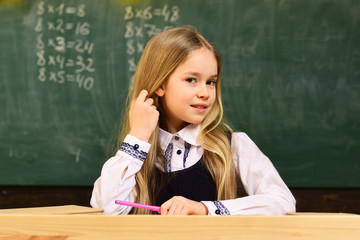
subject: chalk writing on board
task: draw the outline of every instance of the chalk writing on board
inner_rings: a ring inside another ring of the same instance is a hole
[[[10,158],[25,159],[37,159],[39,154],[37,153],[39,152],[34,152],[31,150],[30,150],[28,146],[20,144],[21,145],[11,147],[9,150],[9,156]]]
[[[90,91],[93,87],[95,83],[95,79],[93,75],[95,71],[94,61],[92,55],[94,48],[94,43],[87,38],[91,35],[91,26],[86,17],[86,12],[85,3],[78,6],[68,6],[63,3],[56,5],[47,4],[45,1],[40,1],[37,6],[36,14],[37,18],[34,30],[37,34],[36,41],[36,52],[38,71],[38,80],[42,82],[50,82],[58,84],[75,84],[78,88]],[[66,19],[72,19],[72,21],[64,20]]]
[[[125,26],[124,37],[126,41],[126,45],[128,69],[129,73],[133,75],[136,70],[137,62],[139,57],[142,53],[145,47],[147,40],[149,39],[158,33],[174,27],[174,24],[179,20],[180,16],[180,10],[177,5],[171,6],[165,5],[159,8],[153,8],[152,6],[148,6],[141,9],[134,8],[131,6],[126,6],[125,11],[124,19],[126,23]],[[160,18],[160,22],[154,23],[153,19],[159,20]]]

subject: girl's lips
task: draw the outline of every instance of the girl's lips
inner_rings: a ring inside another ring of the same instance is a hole
[[[206,111],[207,107],[207,105],[201,104],[197,105],[191,105],[191,107],[200,112],[202,112]]]
[[[204,106],[192,105],[192,107],[204,109],[208,107]]]

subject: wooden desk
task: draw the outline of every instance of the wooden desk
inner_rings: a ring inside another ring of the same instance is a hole
[[[59,240],[64,239],[69,240],[92,239],[96,240],[109,239],[154,239],[159,240],[164,239],[169,240],[184,239],[188,240],[197,239],[243,239],[247,240],[258,239],[275,240],[284,239],[308,239],[317,240],[321,239],[334,240],[344,239],[349,240],[360,239],[360,216],[343,214],[306,214],[283,216],[198,216],[182,216],[170,217],[153,215],[143,216],[110,216],[78,213],[69,215],[62,214],[58,215],[27,215],[4,213],[0,213],[0,239],[10,240],[41,239]]]

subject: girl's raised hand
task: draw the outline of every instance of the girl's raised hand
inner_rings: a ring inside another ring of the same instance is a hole
[[[159,119],[159,113],[156,108],[153,104],[153,98],[147,98],[148,92],[147,90],[142,90],[137,98],[132,101],[131,104],[129,113],[130,129],[129,134],[139,139],[140,140],[148,142],[148,141],[156,126]]]
[[[190,200],[184,197],[179,196],[175,196],[167,201],[161,205],[161,215],[206,215],[208,214],[208,210],[206,206],[203,203]]]

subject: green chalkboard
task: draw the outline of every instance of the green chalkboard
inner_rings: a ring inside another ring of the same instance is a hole
[[[146,43],[156,33],[176,26],[193,25],[219,48],[223,57],[223,97],[226,118],[236,130],[246,132],[273,162],[288,185],[294,187],[360,187],[360,2],[356,0],[245,0],[241,1],[227,0],[183,0],[179,1],[141,0],[85,0],[71,1],[0,0],[0,185],[79,185],[90,186],[100,174],[101,167],[106,159],[106,148],[113,130],[120,116],[130,80]]]

